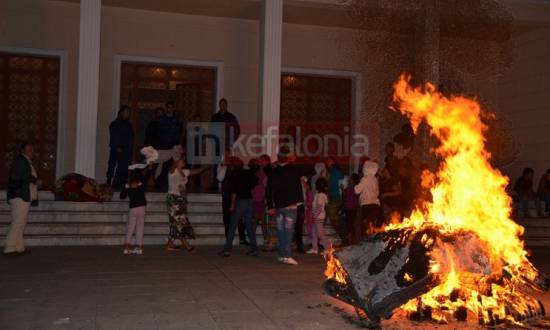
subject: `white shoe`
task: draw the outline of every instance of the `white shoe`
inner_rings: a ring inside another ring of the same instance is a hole
[[[142,255],[143,253],[143,249],[139,247],[135,247],[132,251],[132,253],[138,255]]]
[[[306,250],[306,254],[316,254],[314,255],[318,254],[318,250],[311,249],[307,251]]]
[[[284,262],[285,257],[284,259],[284,257],[279,257],[281,256],[277,257],[277,261],[280,262]]]
[[[133,251],[129,248],[125,248],[123,251],[123,254],[126,255],[130,255]]]
[[[294,259],[291,257],[287,258],[284,258],[283,262],[284,264],[293,265],[298,265],[298,262]]]

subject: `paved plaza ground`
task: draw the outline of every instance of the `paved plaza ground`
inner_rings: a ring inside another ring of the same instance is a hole
[[[320,256],[299,255],[300,266],[289,266],[276,263],[274,254],[264,254],[257,258],[244,256],[245,249],[236,248],[231,258],[219,258],[214,247],[200,247],[193,255],[182,251],[166,252],[160,247],[147,247],[143,256],[123,256],[118,247],[51,247],[47,248],[34,248],[31,254],[23,257],[0,257],[0,329],[236,329],[357,329],[358,325],[348,320],[353,313],[349,307],[323,294],[321,287],[324,265]],[[411,328],[418,329],[437,328],[441,329],[458,327],[426,324],[415,324],[398,316],[384,323],[384,328],[391,329]],[[544,271],[550,274],[550,253],[539,249],[534,252],[533,261]],[[548,311],[550,306],[548,295],[543,298]]]

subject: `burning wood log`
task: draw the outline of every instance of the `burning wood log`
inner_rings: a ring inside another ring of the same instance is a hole
[[[427,292],[438,283],[437,278],[429,274],[429,259],[427,255],[431,245],[426,246],[420,241],[424,233],[417,233],[410,237],[412,233],[404,230],[395,230],[395,231],[380,233],[356,246],[351,246],[335,251],[330,257],[329,263],[334,263],[334,276],[330,276],[325,286],[328,293],[364,310],[368,317],[372,320],[378,320],[382,317],[388,318],[392,316],[393,310],[413,298]]]
[[[481,241],[472,233],[464,231],[452,234],[445,234],[434,228],[429,228],[418,231],[408,228],[402,228],[379,233],[364,241],[359,245],[345,247],[334,251],[328,257],[327,280],[324,285],[326,292],[364,312],[372,324],[380,322],[381,318],[390,318],[396,308],[403,307],[413,320],[431,320],[445,322],[449,317],[458,321],[465,321],[469,318],[467,305],[473,298],[472,294],[480,292],[477,298],[480,309],[477,316],[479,323],[485,325],[495,325],[510,320],[519,321],[544,315],[544,309],[537,300],[518,290],[511,293],[503,289],[498,285],[513,286],[491,261]],[[448,279],[443,276],[449,273],[449,263],[453,260],[461,260],[460,264],[455,264],[458,287],[442,288],[439,286]],[[420,298],[434,290],[439,291],[432,294],[433,303]],[[536,279],[534,283],[546,283],[541,279]]]

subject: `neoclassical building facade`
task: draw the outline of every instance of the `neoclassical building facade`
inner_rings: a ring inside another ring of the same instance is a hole
[[[374,100],[368,92],[378,81],[376,70],[364,58],[379,55],[360,45],[362,33],[371,33],[382,41],[392,34],[411,34],[418,44],[434,43],[441,38],[462,38],[441,27],[450,18],[441,14],[438,5],[414,10],[439,18],[408,32],[406,20],[414,21],[415,13],[404,15],[403,22],[392,22],[366,31],[352,20],[350,4],[337,0],[214,0],[204,1],[176,0],[154,1],[106,0],[7,0],[0,3],[0,119],[2,142],[0,146],[1,168],[0,185],[5,187],[6,169],[22,139],[39,140],[39,167],[49,185],[64,173],[77,172],[103,181],[107,165],[109,137],[108,128],[120,105],[130,105],[137,141],[143,139],[144,126],[154,114],[154,110],[168,100],[175,101],[184,121],[209,119],[221,97],[229,100],[229,110],[239,118],[244,134],[268,134],[274,125],[283,133],[310,123],[335,123],[353,133],[363,133],[368,139],[367,155],[378,160],[385,137],[381,132],[384,117],[370,115],[389,105]],[[547,139],[550,122],[548,83],[550,76],[550,5],[542,1],[501,0],[515,18],[513,36],[518,57],[502,76],[472,79],[472,89],[515,123],[510,132],[521,143],[520,154],[505,170],[514,175],[521,167],[529,165],[540,171],[545,170],[550,160],[541,147]],[[436,50],[411,60],[421,71],[425,80],[439,81],[437,64],[445,61]],[[310,130],[334,130],[335,125],[319,125]],[[389,6],[378,8],[381,13],[403,9]],[[392,24],[404,27],[394,31]]]

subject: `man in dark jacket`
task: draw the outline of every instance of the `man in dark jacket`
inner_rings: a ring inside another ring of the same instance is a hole
[[[225,151],[230,151],[233,145],[240,135],[240,126],[236,117],[236,116],[228,111],[228,103],[226,99],[222,98],[219,102],[219,111],[212,116],[211,122],[225,123]]]
[[[133,145],[134,145],[134,131],[132,125],[129,120],[130,115],[128,106],[122,106],[119,111],[116,119],[109,125],[110,139],[110,153],[107,174],[107,184],[111,184],[114,189],[122,189],[127,182],[128,172],[128,167],[131,161]]]
[[[279,254],[278,260],[286,264],[295,265],[299,264],[291,256],[291,244],[293,240],[295,221],[296,223],[298,206],[304,203],[301,179],[309,176],[313,174],[313,167],[295,163],[296,157],[294,153],[287,150],[280,150],[278,157],[279,165],[271,170],[268,177],[266,189],[266,201],[268,210],[268,214],[276,216],[278,241],[279,246],[278,250]]]
[[[151,146],[156,149],[158,149],[159,141],[159,119],[164,115],[164,109],[161,107],[159,107],[154,110],[154,116],[148,124],[146,128],[145,134],[144,147]]]
[[[7,199],[10,206],[12,217],[12,221],[7,236],[4,250],[4,254],[9,255],[23,254],[29,251],[24,248],[23,234],[27,223],[29,210],[32,202],[37,200],[37,187],[40,183],[35,170],[32,165],[32,161],[35,156],[34,145],[31,143],[25,143],[21,145],[20,154],[14,161],[10,169],[8,182]]]
[[[168,101],[163,115],[158,118],[157,128],[158,130],[157,139],[153,146],[159,153],[159,166],[163,166],[160,173],[156,178],[156,188],[164,192],[168,190],[168,171],[172,164],[174,152],[174,147],[181,144],[183,131],[182,124],[180,117],[176,112],[175,102],[171,101]]]
[[[223,97],[219,102],[219,111],[211,117],[211,122],[221,123],[225,123],[225,143],[224,148],[225,154],[230,155],[233,145],[240,135],[240,126],[236,117],[236,116],[228,111],[228,101]],[[212,188],[210,189],[217,192],[218,186],[218,182],[216,179],[216,170],[214,169],[213,175],[214,179],[212,183]]]
[[[182,123],[179,116],[176,112],[175,103],[172,101],[167,101],[164,115],[160,116],[158,120],[158,140],[157,145],[153,147],[158,150],[167,150],[171,149],[175,146],[181,144],[182,136]]]

